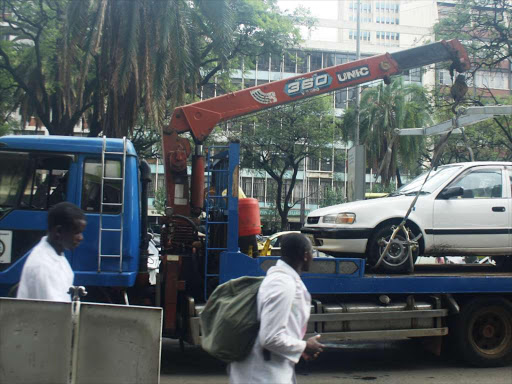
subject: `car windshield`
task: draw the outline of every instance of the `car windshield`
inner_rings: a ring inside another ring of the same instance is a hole
[[[8,210],[14,207],[16,204],[23,187],[23,179],[29,164],[29,158],[28,154],[24,154],[9,152],[0,152],[0,163],[3,165],[0,168],[0,217]]]
[[[429,194],[436,190],[438,187],[449,179],[454,175],[459,172],[462,167],[461,165],[449,165],[439,167],[431,172],[428,179],[422,189],[422,194]],[[424,172],[424,173],[417,177],[407,184],[401,187],[390,196],[413,194],[419,190],[423,183],[429,171]]]

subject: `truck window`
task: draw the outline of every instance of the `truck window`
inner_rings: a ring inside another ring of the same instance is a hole
[[[32,160],[29,172],[19,206],[20,209],[41,210],[47,210],[52,206],[58,203],[66,200],[67,176],[71,162],[71,158],[67,156],[43,155],[32,156]]]
[[[0,168],[0,217],[6,212],[16,206],[23,187],[24,176],[29,168],[29,156],[27,153],[11,152],[0,152],[0,164],[3,164]]]
[[[82,195],[82,208],[85,212],[92,213],[96,213],[100,212],[102,165],[100,159],[91,159],[85,161],[84,168]],[[104,179],[103,196],[103,203],[117,204],[121,203],[121,198],[122,180],[112,180]],[[121,178],[122,172],[121,160],[106,160],[105,165],[105,178]],[[103,213],[114,214],[119,214],[121,211],[121,206],[103,205]]]
[[[488,169],[479,168],[479,169],[472,170],[464,174],[454,181],[450,186],[464,188],[464,195],[460,198],[501,198],[503,194],[502,181],[502,173],[501,169],[494,168]]]

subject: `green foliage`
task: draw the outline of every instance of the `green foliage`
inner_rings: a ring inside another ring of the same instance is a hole
[[[512,161],[512,118],[509,116],[500,116],[493,119],[489,119],[473,125],[468,126],[464,128],[464,135],[458,134],[452,134],[448,140],[444,151],[440,159],[440,164],[447,164],[455,162],[471,161],[468,145],[472,150],[475,161]],[[492,105],[497,104],[512,105],[512,97],[488,99],[480,99],[479,103]]]
[[[334,137],[338,138],[332,112],[331,97],[319,96],[302,103],[292,103],[279,108],[264,112],[254,117],[243,119],[241,130],[233,135],[241,142],[243,162],[242,166],[249,166],[266,171],[277,185],[275,205],[281,218],[281,229],[286,229],[288,222],[287,216],[290,209],[297,203],[291,200],[299,169],[305,157],[318,157],[326,145],[331,145]],[[287,193],[283,192],[284,179],[290,180],[290,186]]]
[[[299,42],[299,34],[293,23],[306,18],[304,14],[286,15],[278,11],[274,1],[238,0],[162,0],[158,1],[136,0],[1,0],[5,23],[0,28],[0,34],[10,36],[9,40],[0,41],[0,76],[7,75],[20,90],[14,105],[20,104],[24,121],[36,115],[51,134],[72,134],[73,128],[84,116],[93,137],[101,133],[111,137],[128,136],[137,125],[141,114],[156,127],[162,126],[175,106],[197,99],[201,85],[213,82],[215,76],[219,74],[221,83],[227,81],[231,69],[240,67],[241,58],[271,52],[280,53]]]
[[[435,27],[435,33],[439,39],[457,38],[463,43],[467,50],[472,63],[472,68],[468,76],[470,84],[472,76],[474,81],[475,72],[481,69],[486,70],[507,69],[510,65],[509,61],[512,57],[512,30],[510,22],[512,18],[512,3],[507,0],[457,0],[454,8],[443,17]],[[495,160],[510,160],[512,156],[512,119],[508,116],[502,116],[466,127],[464,135],[450,135],[440,161],[442,163],[470,160],[470,148],[476,161]],[[475,93],[472,89],[466,96],[465,105],[477,105],[512,104],[510,96],[501,98],[494,95],[491,89],[479,90]],[[446,107],[445,97],[441,94],[435,94],[437,104]],[[452,114],[442,109],[438,120],[445,120],[451,118]]]
[[[512,57],[512,30],[510,22],[512,18],[512,3],[508,0],[457,0],[455,8],[445,14],[434,29],[438,39],[451,39],[456,38],[463,42],[467,49],[475,69],[482,67],[494,67],[498,64]]]
[[[324,192],[323,197],[319,203],[319,207],[325,207],[340,204],[347,202],[346,201],[343,191],[339,188],[334,188],[330,187],[324,190]]]
[[[375,87],[367,88],[362,94],[360,110],[360,139],[367,149],[367,160],[369,165],[378,169],[377,173],[381,178],[383,184],[388,185],[391,178],[396,174],[396,170],[399,164],[408,170],[416,167],[417,161],[425,147],[425,139],[420,136],[396,136],[394,129],[421,127],[431,122],[429,105],[425,90],[416,84],[404,84],[403,79],[397,78],[389,86],[382,83]],[[356,111],[354,107],[347,109],[341,125],[344,140],[353,140],[356,117]]]
[[[153,202],[153,206],[158,215],[164,216],[163,215],[165,214],[166,202],[166,191],[164,187],[161,187],[156,189],[155,193],[155,197]]]
[[[395,191],[396,189],[394,184],[392,183],[385,185],[377,183],[374,183],[370,192],[373,193],[391,193]]]

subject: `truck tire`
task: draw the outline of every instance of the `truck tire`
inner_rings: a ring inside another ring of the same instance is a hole
[[[480,367],[498,367],[506,365],[512,361],[512,304],[507,300],[500,298],[491,298],[478,298],[472,300],[462,307],[461,313],[456,317],[450,332],[453,336],[453,340],[459,356],[472,365]]]
[[[379,272],[398,273],[408,272],[410,268],[410,264],[408,258],[408,252],[407,248],[402,248],[392,245],[388,251],[389,256],[385,257],[378,269]],[[367,260],[370,267],[373,267],[378,261],[385,247],[380,244],[381,239],[389,240],[393,232],[393,224],[386,224],[377,230],[370,240],[368,248],[368,255]],[[401,240],[405,240],[405,234],[403,228],[397,235],[395,239]],[[415,262],[419,253],[419,249],[413,250],[413,262]],[[416,233],[412,233],[415,237]]]

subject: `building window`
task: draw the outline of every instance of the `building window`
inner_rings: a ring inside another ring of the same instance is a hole
[[[345,150],[343,149],[337,149],[335,150],[334,167],[334,172],[344,172],[345,170]]]
[[[293,51],[292,52],[288,52],[284,54],[284,72],[293,73],[297,72],[296,71],[296,53],[297,52]]]
[[[276,72],[281,72],[282,56],[283,55],[272,54],[271,59],[271,71]]]
[[[500,89],[509,89],[508,84],[508,74],[501,72],[477,71],[475,74],[474,81],[475,85],[479,88]]]
[[[405,81],[421,83],[421,79],[422,75],[421,68],[413,68],[415,69],[405,70],[403,74],[403,77]]]
[[[268,71],[269,69],[269,57],[267,54],[263,54],[263,55],[258,56],[257,64],[258,68],[258,71]]]
[[[324,59],[323,66],[324,68],[334,66],[335,64],[335,54],[333,53],[324,53]]]
[[[309,179],[308,180],[308,195],[307,202],[310,204],[317,205],[319,200],[319,179],[317,178],[311,178]]]
[[[242,180],[242,189],[246,196],[248,197],[252,197],[252,178],[250,177],[243,177]]]
[[[310,71],[314,71],[322,68],[322,53],[320,52],[311,52],[310,55],[310,67],[311,65]]]
[[[297,73],[303,73],[308,72],[307,67],[308,57],[305,52],[301,51],[298,51],[297,54]]]
[[[269,204],[275,203],[277,195],[277,183],[274,179],[270,178],[266,178],[266,203]]]
[[[309,157],[308,158],[307,169],[310,171],[318,171],[319,169],[319,160],[317,157],[313,156]]]
[[[296,180],[296,181],[293,192],[293,202],[300,201],[303,197],[303,181],[301,180]]]
[[[332,162],[332,151],[328,150],[329,151],[323,151],[322,154],[320,164],[320,171],[329,172],[333,171]]]
[[[254,178],[253,189],[253,198],[256,198],[258,201],[263,202],[265,201],[265,179],[263,178]]]
[[[370,31],[361,31],[360,40],[366,41],[370,41],[371,34]],[[357,31],[353,30],[349,30],[349,39],[356,40],[357,38]]]

